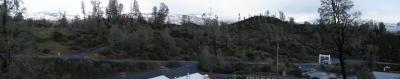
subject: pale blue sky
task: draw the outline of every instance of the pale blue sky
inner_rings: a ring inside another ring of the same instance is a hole
[[[150,13],[153,6],[158,6],[162,2],[166,3],[169,6],[171,14],[200,14],[206,12],[210,12],[210,7],[212,13],[216,14],[223,19],[228,20],[235,20],[240,12],[242,16],[246,16],[253,15],[263,13],[268,10],[273,14],[277,14],[279,10],[285,12],[287,16],[294,17],[297,22],[309,21],[313,21],[319,17],[316,9],[320,6],[320,0],[138,0],[140,7],[141,11],[145,13]],[[362,19],[366,20],[369,19],[391,23],[400,22],[400,0],[353,0],[355,6],[354,10],[358,10],[362,12]],[[46,11],[54,12],[63,11],[67,11],[68,14],[73,15],[81,15],[81,0],[24,0],[23,6],[27,7],[27,14],[32,13]],[[130,4],[133,0],[118,0],[124,4],[125,10],[128,11]],[[83,0],[86,4],[88,12],[90,8],[89,0]],[[109,0],[100,0],[104,8]]]

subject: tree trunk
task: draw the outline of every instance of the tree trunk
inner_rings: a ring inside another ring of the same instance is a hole
[[[343,60],[345,60],[343,56],[343,46],[342,44],[339,48],[339,58],[340,62],[341,70],[343,77],[343,79],[347,79],[347,76],[345,68],[345,61]]]
[[[347,79],[347,76],[345,68],[346,64],[345,66],[345,59],[343,55],[344,51],[344,45],[347,37],[345,32],[346,26],[346,25],[342,26],[339,26],[338,30],[339,32],[339,36],[337,40],[337,45],[339,53],[339,58],[340,62],[341,70],[343,77],[343,79]]]
[[[4,60],[2,68],[3,73],[7,73],[8,71],[8,67],[11,61],[11,57],[10,44],[10,38],[9,33],[6,27],[8,13],[8,9],[7,2],[8,4],[7,0],[3,0],[3,5],[4,11],[2,16],[3,18],[2,22],[3,27],[6,37],[7,41],[7,45],[5,46],[7,46],[6,51],[7,49],[7,55],[5,56],[4,57],[5,60]]]

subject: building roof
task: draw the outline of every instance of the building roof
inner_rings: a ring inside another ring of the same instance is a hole
[[[155,77],[152,78],[148,78],[151,79],[169,79],[169,78],[163,75]]]
[[[195,74],[192,74],[180,77],[179,77],[175,79],[206,79],[209,77],[207,75],[203,75],[198,73],[193,73]]]
[[[375,78],[376,79],[400,79],[400,74],[398,73],[394,73],[380,72],[373,72],[373,74]]]

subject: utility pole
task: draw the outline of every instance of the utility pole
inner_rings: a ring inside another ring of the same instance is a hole
[[[277,43],[276,52],[276,75],[280,74],[279,73],[279,43]]]

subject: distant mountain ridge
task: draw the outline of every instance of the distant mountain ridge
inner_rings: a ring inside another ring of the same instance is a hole
[[[200,25],[204,23],[203,19],[201,14],[170,14],[167,18],[167,23],[176,24],[181,24],[183,16],[184,15],[189,16],[192,23]],[[56,20],[60,19],[60,13],[52,12],[48,12],[44,11],[42,12],[38,12],[24,15],[27,17],[25,18],[39,19]],[[400,31],[400,26],[394,23],[385,23],[387,31],[392,32],[396,32]],[[251,19],[258,20],[263,20],[267,19],[267,17],[263,17],[255,16],[247,19]],[[143,13],[144,18],[147,20],[148,20],[152,17],[151,13]],[[66,15],[67,19],[73,19],[73,18],[78,15]],[[235,22],[233,23],[237,23],[241,24],[243,20],[241,21]],[[277,19],[275,20],[271,20],[280,22],[279,21]],[[275,22],[271,22],[273,23]]]
[[[190,17],[191,22],[195,23],[196,24],[203,24],[203,20],[201,18],[201,14],[171,14],[167,16],[167,20],[166,22],[173,24],[181,24],[183,16],[182,18],[182,16],[185,15]],[[60,19],[61,15],[61,14],[56,12],[52,12],[42,11],[43,12],[39,12],[27,14],[25,16],[26,18],[37,19],[43,19],[52,20],[56,20]],[[147,20],[151,18],[152,17],[151,13],[143,13],[143,17]],[[69,15],[67,14],[66,16],[68,20],[74,19],[75,16],[78,16],[76,15]]]
[[[184,15],[188,16],[190,17],[190,21],[195,24],[199,24],[199,25],[203,24],[202,15],[200,14],[169,14],[167,17],[166,21],[167,23],[176,24],[181,24],[183,16]],[[149,20],[152,16],[152,14],[150,13],[144,13],[142,14],[146,20]]]
[[[387,23],[385,24],[387,31],[392,32],[396,32],[400,31],[400,26],[394,23]]]
[[[38,19],[43,19],[52,20],[56,20],[60,19],[61,15],[61,13],[53,12],[41,11],[43,12],[38,12],[26,14],[25,17],[25,18]],[[68,19],[72,19],[77,15],[68,15],[67,13],[66,18]]]

